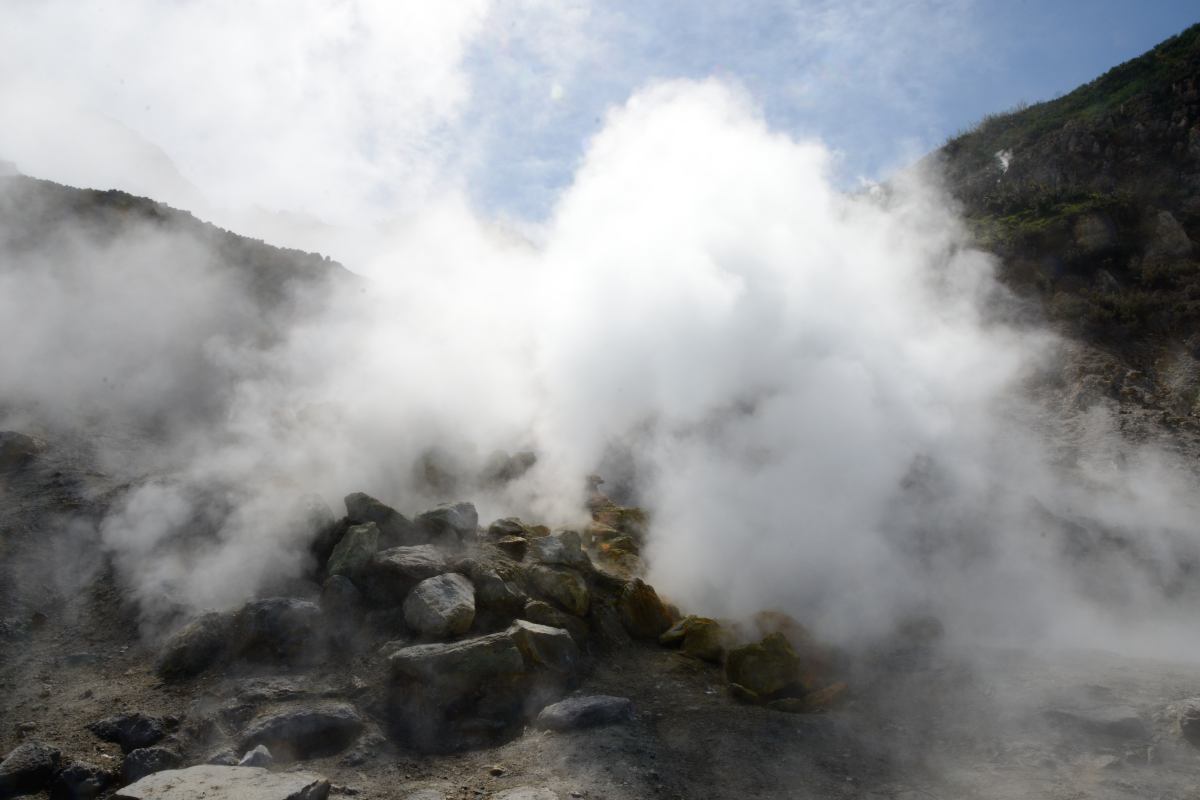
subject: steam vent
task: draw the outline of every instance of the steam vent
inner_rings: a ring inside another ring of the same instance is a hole
[[[1200,795],[1200,9],[1170,0],[1002,4],[964,0],[761,0],[752,4],[366,0],[199,2],[42,0],[0,3],[0,795],[48,800],[1189,800]]]

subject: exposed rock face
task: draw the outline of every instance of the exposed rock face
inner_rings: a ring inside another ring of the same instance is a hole
[[[352,493],[344,499],[348,518],[356,524],[375,523],[380,534],[379,547],[385,549],[394,547],[421,544],[427,540],[420,530],[403,515],[376,499],[363,493]]]
[[[167,726],[161,718],[137,712],[114,715],[88,725],[88,729],[100,739],[119,744],[124,753],[128,753],[133,750],[153,746],[167,735]]]
[[[544,708],[536,719],[537,727],[550,730],[563,731],[630,721],[633,717],[633,704],[629,699],[604,695],[593,695],[567,698]]]
[[[361,573],[369,563],[379,548],[380,534],[377,523],[369,522],[348,528],[332,551],[325,570],[329,576],[341,575],[352,579]]]
[[[530,569],[528,574],[530,581],[538,592],[569,613],[581,617],[587,613],[590,603],[590,594],[586,581],[577,571],[567,567],[538,565]]]
[[[41,743],[29,742],[17,747],[6,756],[0,764],[0,798],[7,798],[39,792],[50,783],[61,757],[58,749]]]
[[[243,731],[239,739],[240,748],[249,749],[265,744],[275,756],[283,760],[323,757],[341,752],[357,738],[364,726],[362,718],[353,707],[345,703],[332,703],[324,706],[297,708],[271,713],[253,720]]]
[[[165,747],[153,746],[133,750],[126,755],[122,765],[122,777],[125,783],[133,783],[149,775],[166,770],[174,769],[182,765],[182,758],[179,753]]]
[[[186,625],[174,634],[164,643],[156,665],[156,673],[165,680],[188,678],[199,674],[221,658],[226,650],[233,626],[233,617],[227,614],[209,613],[199,617]]]
[[[271,773],[262,768],[203,765],[180,770],[171,770],[154,774],[118,791],[113,800],[195,800],[200,797],[209,800],[326,800],[331,786],[324,778],[312,773],[298,772]]]
[[[290,598],[271,598],[249,602],[235,614],[234,639],[234,650],[240,657],[252,660],[311,662],[320,656],[318,636],[322,617],[320,607],[314,602]]]
[[[420,581],[447,572],[449,568],[445,556],[437,547],[428,544],[393,548],[378,552],[364,571],[360,586],[369,600],[382,605],[399,605],[403,603],[409,592]]]
[[[475,594],[473,585],[469,579],[459,573],[447,573],[422,580],[410,593],[404,603],[405,621],[411,629],[425,636],[437,638],[462,634],[469,630],[475,618]]]
[[[645,639],[656,639],[671,627],[673,619],[654,589],[640,579],[635,578],[622,590],[618,603],[618,608],[622,622],[633,637]]]

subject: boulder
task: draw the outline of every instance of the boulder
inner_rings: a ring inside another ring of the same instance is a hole
[[[562,675],[568,675],[574,672],[578,666],[580,658],[580,652],[574,640],[566,630],[517,619],[507,631],[520,650],[527,667],[532,670],[544,669]]]
[[[149,747],[158,743],[167,735],[167,725],[163,719],[139,712],[133,712],[114,715],[87,725],[88,730],[102,740],[118,744],[125,754],[137,749]]]
[[[575,570],[567,567],[539,565],[531,568],[528,573],[530,582],[539,593],[556,604],[564,610],[576,616],[582,616],[587,613],[590,603],[590,593],[585,579]]]
[[[472,686],[495,676],[522,673],[525,668],[524,657],[512,637],[506,631],[449,643],[437,643],[414,645],[395,650],[386,658],[394,679],[427,683],[438,682]]]
[[[482,473],[482,478],[485,483],[496,485],[503,485],[519,478],[531,469],[538,459],[533,451],[521,451],[512,455],[502,452],[495,453],[489,460]]]
[[[290,598],[270,598],[248,602],[235,614],[233,638],[234,653],[249,660],[307,662],[315,661],[320,655],[318,634],[320,629],[322,616],[320,607],[315,602]]]
[[[344,500],[349,520],[355,524],[375,523],[380,534],[379,547],[385,549],[394,547],[421,544],[427,540],[423,533],[409,520],[403,515],[376,499],[363,493],[354,493],[347,496]]]
[[[536,726],[543,729],[558,731],[565,731],[629,721],[633,719],[633,705],[630,699],[604,695],[592,695],[567,698],[544,708],[538,715],[535,721]]]
[[[533,539],[529,542],[527,556],[532,560],[545,564],[558,565],[584,569],[590,567],[590,559],[582,549],[580,535],[573,531],[562,531],[548,536]]]
[[[528,540],[521,536],[504,536],[497,539],[493,544],[504,554],[517,561],[522,561],[528,550]]]
[[[333,575],[325,580],[320,598],[320,606],[325,615],[331,619],[340,622],[354,621],[359,619],[363,612],[363,595],[351,580],[344,575]]]
[[[492,539],[497,540],[507,537],[516,537],[525,538],[528,534],[528,529],[519,518],[513,517],[496,519],[489,526],[487,530],[488,537]]]
[[[15,748],[0,763],[0,798],[7,798],[40,792],[50,783],[59,765],[61,756],[59,750],[51,746],[35,742],[28,742]]]
[[[1184,703],[1178,714],[1180,733],[1185,740],[1195,747],[1200,747],[1200,699]]]
[[[525,603],[522,613],[522,618],[532,622],[547,626],[566,630],[577,643],[583,643],[588,637],[588,626],[583,620],[558,609],[548,603],[538,600],[530,600]]]
[[[132,750],[126,755],[122,765],[122,779],[127,784],[136,782],[149,775],[166,770],[175,769],[182,765],[182,758],[180,754],[168,748],[159,746],[154,746]]]
[[[767,707],[772,709],[789,713],[820,713],[830,710],[840,703],[848,692],[848,685],[842,681],[821,689],[809,692],[801,697],[790,697],[782,698],[768,702]]]
[[[351,526],[345,532],[333,550],[326,565],[326,573],[331,576],[340,575],[353,579],[363,571],[379,549],[380,533],[376,523],[369,522],[363,524]]]
[[[620,614],[622,623],[631,636],[642,639],[656,639],[670,628],[673,621],[666,607],[653,588],[639,579],[634,579],[626,584],[619,597],[617,606]]]
[[[471,581],[463,575],[456,573],[447,573],[422,580],[409,594],[404,603],[405,620],[409,628],[422,635],[437,638],[462,634],[469,630],[475,618],[475,592]]]
[[[414,586],[422,580],[447,572],[449,568],[442,552],[434,546],[426,545],[396,547],[378,552],[365,569],[359,584],[370,601],[385,605],[401,605]]]
[[[222,658],[226,651],[233,626],[233,618],[230,614],[209,613],[196,618],[170,636],[163,645],[155,666],[158,675],[165,680],[185,679],[197,675]]]
[[[728,681],[753,695],[753,699],[766,700],[798,686],[800,678],[800,660],[786,638],[780,633],[774,633],[758,642],[729,650],[726,657],[725,672]]]
[[[470,541],[475,537],[478,527],[478,515],[474,505],[466,501],[454,504],[445,504],[419,515],[414,522],[430,541],[438,541],[453,545]]]
[[[727,636],[717,621],[708,618],[689,615],[675,624],[658,638],[661,643],[668,646],[679,646],[685,655],[707,661],[719,663],[725,650]]]
[[[115,776],[95,765],[87,762],[76,761],[63,768],[57,775],[51,785],[49,794],[50,800],[93,800],[101,795],[116,782]]]
[[[319,775],[303,772],[272,773],[263,768],[207,765],[201,765],[183,769],[156,773],[118,791],[113,800],[195,800],[200,797],[209,800],[326,800],[330,790],[330,783]]]
[[[831,682],[833,655],[815,639],[806,627],[789,615],[779,611],[769,610],[758,612],[752,619],[753,627],[759,637],[763,637],[778,633],[786,639],[799,659],[799,685],[805,691],[812,691]]]
[[[362,716],[348,703],[331,703],[325,705],[295,708],[269,713],[254,719],[239,735],[239,749],[248,750],[264,744],[274,755],[283,760],[305,759],[333,755],[344,750],[358,737],[364,726]]]
[[[503,579],[497,571],[474,562],[470,562],[466,566],[468,575],[474,585],[476,603],[477,607],[515,615],[524,605],[527,598],[521,590],[512,583]]]
[[[45,450],[45,444],[39,439],[14,431],[0,431],[0,473],[15,471],[25,466]]]

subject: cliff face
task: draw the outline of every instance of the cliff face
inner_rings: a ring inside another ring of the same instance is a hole
[[[1060,329],[1094,353],[1103,353],[1109,389],[1117,399],[1129,400],[1125,376],[1134,372],[1140,401],[1163,408],[1172,418],[1196,418],[1200,383],[1193,361],[1200,356],[1200,203],[1200,28],[1198,24],[1061,98],[986,118],[973,130],[951,140],[927,159],[940,169],[982,246],[1002,257],[1001,278],[1017,292],[1037,302]]]

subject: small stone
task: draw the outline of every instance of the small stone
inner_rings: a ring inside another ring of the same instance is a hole
[[[627,722],[633,719],[633,704],[629,699],[604,695],[587,696],[567,698],[543,709],[534,722],[539,728],[558,731],[564,731],[617,723]]]
[[[327,574],[332,575],[342,575],[352,579],[361,573],[379,549],[380,535],[378,527],[374,521],[350,527],[344,534],[331,553],[327,566]]]

